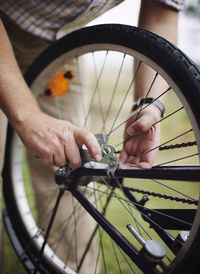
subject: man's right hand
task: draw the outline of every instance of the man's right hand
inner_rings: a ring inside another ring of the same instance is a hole
[[[38,112],[28,116],[25,120],[24,120],[15,128],[25,146],[35,155],[40,158],[42,162],[46,165],[63,166],[67,164],[72,168],[78,168],[82,163],[79,151],[78,144],[84,144],[87,148],[94,159],[98,161],[102,159],[100,148],[96,138],[93,134],[87,131],[77,127],[66,121],[53,118],[41,112]]]

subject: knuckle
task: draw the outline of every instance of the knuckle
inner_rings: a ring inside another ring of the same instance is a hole
[[[55,152],[59,151],[60,147],[60,141],[59,143],[58,139],[56,139],[52,141],[52,150]]]
[[[61,167],[66,165],[66,161],[58,161],[60,162],[56,162],[56,166]]]
[[[46,147],[42,149],[39,154],[39,157],[44,165],[48,165],[49,166],[53,165],[53,160],[52,153],[48,147]]]
[[[55,166],[60,167],[66,165],[67,161],[66,157],[62,155],[58,154],[54,154],[53,161]]]
[[[52,159],[47,157],[48,158],[42,158],[41,160],[44,165],[48,166],[52,166],[53,164],[53,163]]]
[[[46,159],[44,160],[49,159],[51,158],[51,154],[52,154],[49,148],[48,147],[44,147],[41,152],[40,155],[41,153],[41,158]]]

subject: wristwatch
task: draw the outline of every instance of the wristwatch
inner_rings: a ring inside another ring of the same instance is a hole
[[[153,98],[149,98],[150,97],[146,98],[140,98],[139,100],[135,101],[134,105],[133,103],[132,111],[136,110],[139,107],[144,105],[145,104],[153,104],[159,109],[161,113],[161,117],[165,116],[164,115],[165,109],[163,104],[160,100]]]

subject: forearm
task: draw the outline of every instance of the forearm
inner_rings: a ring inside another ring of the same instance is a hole
[[[148,0],[142,0],[138,25],[140,28],[148,30],[157,34],[165,38],[176,45],[177,39],[178,12],[156,2]],[[155,72],[147,66],[142,63],[137,75],[135,83],[135,87],[134,100],[138,100],[140,98],[145,98],[146,96],[156,98],[166,90],[168,86],[164,80],[159,77],[156,78],[155,82],[151,88],[150,87],[155,76]],[[137,70],[138,64],[136,61],[135,66],[135,71]],[[160,101],[164,101],[164,96],[160,97]],[[149,94],[147,95],[148,90]]]
[[[0,100],[0,106],[7,116],[10,121],[15,128],[25,119],[27,115],[31,115],[31,113],[38,112],[39,110],[38,106],[29,89],[25,82],[15,59],[13,51],[6,32],[1,21],[0,24],[0,35],[1,39],[0,44]]]
[[[165,38],[175,44],[177,43],[177,35],[178,15],[178,11],[172,9],[167,7],[167,6],[160,4],[151,0],[142,0],[141,2],[141,6],[139,18],[138,27],[148,30],[157,34]]]

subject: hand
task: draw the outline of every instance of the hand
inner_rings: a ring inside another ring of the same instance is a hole
[[[85,144],[91,155],[97,161],[101,160],[101,151],[98,143],[94,135],[88,132],[73,125],[69,122],[62,120],[58,120],[47,115],[41,112],[35,113],[24,120],[16,129],[22,141],[27,148],[35,155],[40,158],[42,162],[46,165],[62,166],[66,165],[67,160],[70,168],[77,168],[82,164],[79,151],[78,144]]]
[[[160,123],[156,124],[155,123],[160,120],[160,111],[153,105],[147,107],[138,114],[137,113],[138,111],[133,112],[130,119],[128,121],[125,128],[124,139],[125,140],[124,147],[120,155],[120,159],[122,166],[127,163],[135,165],[144,168],[151,168],[156,157],[158,149],[153,149],[159,146],[160,142]]]

